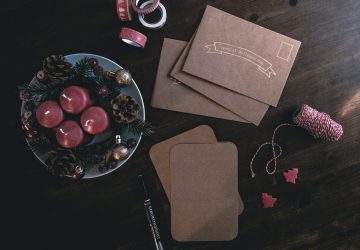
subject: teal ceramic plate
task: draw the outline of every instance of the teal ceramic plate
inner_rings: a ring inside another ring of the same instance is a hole
[[[125,141],[130,138],[134,138],[137,142],[135,146],[130,150],[130,154],[127,159],[122,161],[118,161],[116,167],[105,172],[101,173],[97,167],[87,166],[85,176],[82,178],[85,179],[99,177],[110,173],[120,168],[129,160],[136,150],[140,142],[142,134],[134,135],[130,133],[125,133],[121,135],[122,140]],[[77,54],[66,55],[67,60],[74,65],[76,62],[85,57],[96,58],[101,66],[106,70],[112,70],[121,69],[122,67],[116,63],[104,57],[92,54],[81,53]],[[133,78],[132,84],[122,89],[122,93],[133,97],[141,107],[139,115],[139,119],[145,120],[145,111],[143,99],[140,91]],[[45,164],[46,155],[36,152],[34,152],[37,158],[44,164]],[[99,140],[103,139],[96,136],[91,143],[95,143]],[[21,110],[21,115],[23,115],[24,111],[23,103]],[[30,84],[37,79],[34,76]],[[103,134],[101,137],[107,136]]]

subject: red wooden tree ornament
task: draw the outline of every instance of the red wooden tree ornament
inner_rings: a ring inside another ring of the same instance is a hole
[[[266,193],[262,193],[262,198],[263,208],[269,208],[273,207],[277,200],[278,199]]]
[[[299,173],[298,168],[294,168],[290,170],[287,170],[289,171],[283,173],[283,174],[285,178],[287,183],[288,182],[294,184],[296,183],[296,181],[298,174]]]

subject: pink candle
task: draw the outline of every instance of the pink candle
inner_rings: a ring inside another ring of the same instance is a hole
[[[72,120],[68,120],[66,121],[65,121],[56,128],[56,137],[57,141],[62,147],[69,148],[74,148],[78,146],[83,142],[84,138],[84,134],[81,128],[78,123]]]
[[[42,103],[37,107],[36,114],[36,118],[39,124],[44,127],[48,128],[52,128],[58,126],[63,120],[64,119],[64,115],[62,110],[58,104],[54,101],[49,100]]]
[[[81,116],[81,125],[82,127],[87,133],[95,135],[103,132],[109,127],[110,123],[109,117],[107,113],[103,108],[96,106],[92,106],[84,111]]]
[[[73,114],[78,114],[91,105],[92,103],[88,90],[84,88],[77,86],[70,86],[63,90],[63,91],[60,96],[60,104],[64,111]]]

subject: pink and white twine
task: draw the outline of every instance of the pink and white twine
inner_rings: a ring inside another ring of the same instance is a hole
[[[265,169],[270,176],[276,172],[277,164],[277,159],[281,156],[282,152],[282,148],[279,144],[275,142],[275,137],[278,130],[282,127],[300,127],[306,129],[313,137],[317,139],[321,139],[331,141],[336,141],[340,139],[343,134],[343,129],[341,125],[330,118],[328,114],[318,111],[303,103],[299,113],[292,119],[295,124],[286,123],[278,125],[275,129],[273,133],[271,142],[266,142],[259,146],[252,159],[250,165],[251,177],[254,178],[256,173],[253,170],[253,163],[260,151],[264,146],[271,145],[272,149],[273,156],[266,164]],[[273,164],[273,168],[271,170],[269,166]]]

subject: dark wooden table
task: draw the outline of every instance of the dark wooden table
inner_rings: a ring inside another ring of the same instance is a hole
[[[163,29],[154,31],[144,30],[138,22],[122,23],[117,20],[114,0],[97,1],[55,0],[18,0],[1,3],[0,20],[3,48],[1,61],[2,77],[1,105],[3,109],[1,122],[3,127],[2,137],[3,155],[1,182],[3,192],[1,210],[3,231],[0,243],[2,249],[135,249],[153,249],[152,240],[135,180],[137,172],[143,172],[149,184],[162,235],[167,249],[285,249],[292,248],[335,249],[360,249],[360,78],[360,1],[356,0],[221,0],[172,0],[163,0],[168,12],[168,21]],[[75,182],[56,178],[49,175],[32,153],[26,150],[19,117],[20,102],[17,97],[16,86],[29,81],[38,69],[43,58],[54,53],[70,54],[79,52],[87,52],[105,56],[130,69],[142,92],[145,101],[147,117],[157,128],[157,133],[149,138],[145,138],[134,155],[123,168],[105,177]],[[259,127],[252,125],[174,112],[154,109],[149,106],[163,38],[167,37],[182,40],[188,40],[198,25],[207,3],[237,16],[250,20],[262,26],[302,41],[302,46],[291,73],[278,107],[270,109]],[[155,143],[202,124],[209,124],[214,130],[219,140],[235,142],[239,150],[239,189],[245,204],[245,211],[239,218],[239,233],[237,238],[230,242],[178,243],[172,240],[170,232],[170,206],[148,155],[149,148]],[[279,162],[279,172],[273,176],[266,176],[262,165],[268,155],[263,155],[256,165],[258,177],[252,180],[249,175],[249,162],[257,146],[270,138],[273,130],[277,124],[290,121],[293,109],[304,103],[329,113],[344,126],[345,133],[340,142],[331,143],[315,140],[301,129],[284,129],[277,138],[284,146],[284,155]],[[136,49],[126,45],[117,39],[118,31],[124,25],[143,31],[150,38],[145,50]],[[281,172],[296,166],[300,169],[300,177],[296,185],[284,184]],[[262,209],[260,198],[262,192],[268,192],[278,197],[279,201],[274,209]]]

